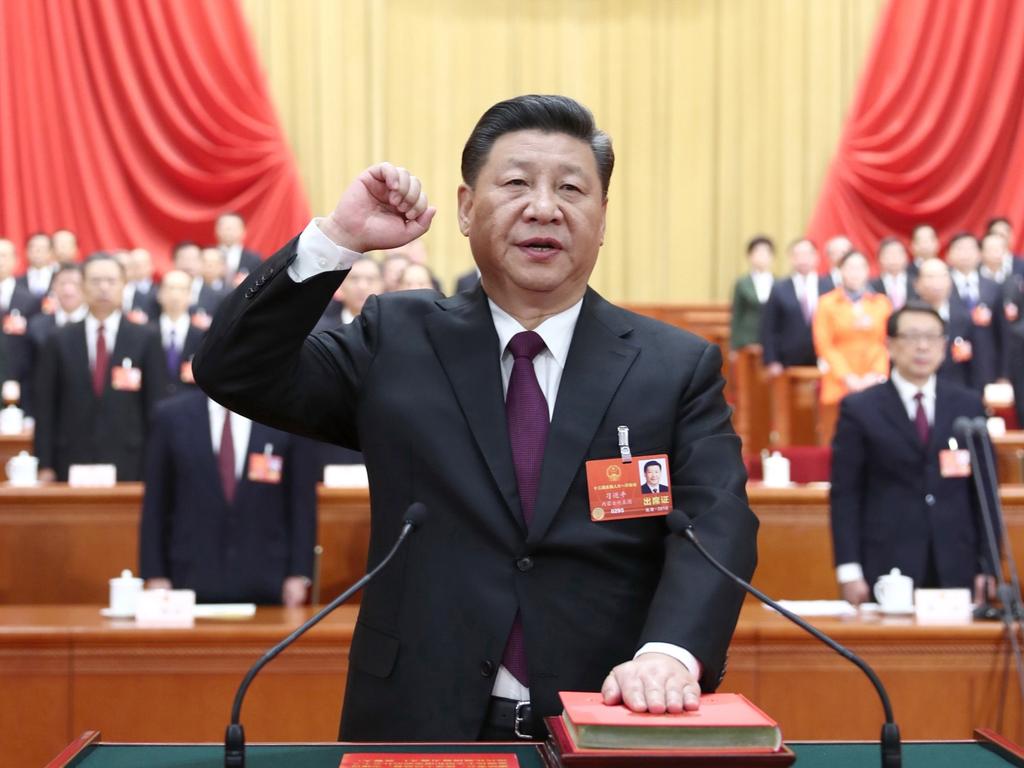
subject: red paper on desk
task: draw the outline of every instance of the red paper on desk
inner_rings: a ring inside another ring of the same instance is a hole
[[[340,768],[518,768],[518,759],[514,753],[401,753],[363,752],[345,754],[340,764]]]

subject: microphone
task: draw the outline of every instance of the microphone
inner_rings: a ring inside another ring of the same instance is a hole
[[[685,513],[678,509],[673,509],[668,513],[666,523],[671,532],[688,540],[713,567],[755,597],[825,644],[862,670],[875,688],[881,700],[885,717],[881,732],[881,765],[885,768],[899,768],[901,764],[901,745],[899,729],[893,718],[892,708],[886,691],[873,669],[861,658],[795,614],[783,607],[721,564],[705,549],[696,536],[693,524]]]
[[[231,713],[231,720],[225,735],[225,768],[245,768],[245,744],[244,729],[240,722],[240,711],[244,697],[250,684],[261,669],[306,632],[350,598],[376,576],[390,561],[397,552],[409,534],[421,526],[428,514],[426,506],[420,502],[413,502],[406,511],[403,527],[395,543],[381,562],[336,598],[267,652],[251,667],[237,689]]]

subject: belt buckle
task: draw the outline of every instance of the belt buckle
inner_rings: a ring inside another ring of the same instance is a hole
[[[522,710],[530,706],[530,701],[519,701],[515,703],[514,718],[514,733],[518,738],[526,740],[533,740],[532,734],[521,733],[520,726],[526,722],[526,718],[522,715]]]

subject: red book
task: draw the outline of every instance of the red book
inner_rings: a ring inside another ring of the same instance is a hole
[[[567,731],[576,746],[585,749],[721,749],[734,748],[776,750],[782,745],[782,735],[777,723],[740,694],[723,693],[702,695],[699,710],[691,712],[657,714],[633,712],[623,705],[609,706],[604,704],[600,693],[578,692],[561,692],[560,696],[564,707],[563,718]]]

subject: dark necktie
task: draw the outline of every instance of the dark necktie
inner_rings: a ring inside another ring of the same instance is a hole
[[[218,456],[218,469],[225,497],[229,505],[233,502],[236,488],[235,465],[235,453],[231,428],[230,411],[224,410],[224,423]]]
[[[506,399],[507,424],[524,522],[528,528],[533,518],[544,451],[550,424],[548,406],[534,371],[533,358],[545,348],[544,340],[532,330],[515,334],[507,346],[514,359]],[[521,620],[521,614],[517,612],[503,656],[502,663],[524,686],[529,686]]]
[[[168,371],[172,381],[176,380],[180,377],[179,367],[180,369],[181,356],[177,346],[176,335],[175,329],[171,327],[169,338],[169,344],[166,353],[166,360]]]
[[[808,290],[809,279],[805,276],[803,279],[803,291],[800,297],[801,310],[806,323],[810,325],[812,321],[812,312]]]
[[[923,393],[919,392],[913,397],[917,404],[917,408],[914,421],[917,432],[922,445],[927,446],[930,438],[930,428],[923,402]]]
[[[109,364],[109,357],[105,338],[104,325],[99,323],[97,329],[93,375],[93,388],[95,396],[98,398],[102,396],[104,390],[106,377]]]

